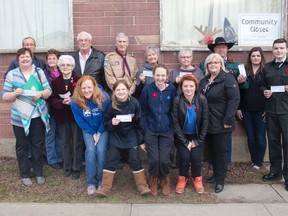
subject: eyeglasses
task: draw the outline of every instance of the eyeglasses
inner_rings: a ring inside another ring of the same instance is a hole
[[[208,65],[216,65],[220,63],[221,62],[217,62],[215,61],[213,62],[209,62]]]
[[[35,46],[35,44],[33,43],[24,43],[24,45],[23,43],[24,47],[31,46]]]
[[[179,58],[184,59],[189,59],[193,57],[191,56],[182,56]]]
[[[81,43],[86,43],[90,41],[89,39],[79,39],[78,42]]]
[[[60,67],[71,67],[73,65],[69,64],[61,64]]]

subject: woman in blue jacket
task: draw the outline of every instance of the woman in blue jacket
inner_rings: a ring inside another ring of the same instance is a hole
[[[89,75],[85,75],[79,79],[75,88],[71,104],[71,108],[75,118],[77,124],[82,130],[84,140],[86,148],[85,153],[86,172],[87,178],[86,182],[87,184],[87,194],[90,195],[94,194],[96,192],[96,188],[101,186],[102,180],[103,168],[106,157],[106,153],[108,137],[108,133],[104,131],[104,112],[109,103],[109,97],[107,93],[103,91],[101,85],[98,86],[96,81],[93,77]]]
[[[174,143],[173,132],[170,120],[170,113],[174,94],[176,90],[173,84],[166,83],[169,71],[167,67],[163,64],[159,64],[154,67],[152,72],[155,81],[145,87],[142,92],[140,99],[142,111],[142,118],[144,122],[145,134],[145,141],[149,166],[149,173],[150,177],[149,182],[151,193],[155,197],[158,193],[158,184],[160,183],[163,195],[169,195],[171,190],[170,179],[169,172],[170,174],[170,155],[171,149]]]

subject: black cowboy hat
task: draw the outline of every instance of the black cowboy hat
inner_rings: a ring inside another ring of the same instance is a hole
[[[229,51],[229,49],[235,44],[233,43],[227,43],[223,37],[218,37],[214,40],[216,41],[212,44],[208,44],[207,48],[208,47],[210,51],[214,52],[215,45],[216,46],[222,44],[227,45]]]

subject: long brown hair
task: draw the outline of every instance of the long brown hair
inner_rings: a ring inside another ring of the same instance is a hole
[[[128,98],[129,96],[129,94],[130,88],[128,84],[125,80],[117,80],[114,84],[112,89],[113,91],[113,93],[111,97],[112,107],[115,109],[120,111],[119,107],[118,106],[119,104],[117,99],[115,95],[115,90],[118,86],[118,85],[122,84],[127,88],[128,94]]]
[[[247,59],[246,68],[247,75],[253,75],[253,69],[251,60],[251,56],[253,52],[257,52],[257,51],[259,52],[261,56],[261,60],[259,69],[257,70],[256,75],[261,72],[266,62],[263,51],[260,47],[253,47],[249,52]]]
[[[92,76],[88,75],[83,75],[78,81],[74,90],[73,96],[72,97],[77,105],[81,107],[83,109],[89,109],[88,104],[87,106],[87,101],[82,92],[81,87],[81,86],[85,81],[90,80],[91,80],[94,87],[94,88],[91,100],[95,103],[96,103],[99,109],[103,109],[103,107],[102,105],[105,100],[105,98],[103,94],[98,86],[96,81]]]

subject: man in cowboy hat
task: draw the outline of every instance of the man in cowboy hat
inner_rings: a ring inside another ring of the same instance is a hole
[[[248,86],[248,82],[246,82],[246,77],[242,76],[239,71],[238,66],[240,63],[234,59],[230,57],[227,56],[228,50],[233,47],[234,43],[227,43],[223,37],[217,37],[214,43],[210,44],[207,45],[208,49],[213,53],[217,53],[223,58],[225,67],[227,72],[228,73],[234,76],[234,77],[237,81],[239,85],[240,89],[246,89]],[[229,152],[228,169],[230,169],[230,165],[232,161],[232,136],[231,139],[229,143]],[[205,76],[205,71],[204,64],[205,60],[203,60],[200,64],[200,68],[203,72]],[[212,182],[207,182],[210,183],[214,183]]]
[[[214,53],[217,53],[223,58],[225,65],[226,70],[232,75],[233,75],[238,82],[239,84],[245,82],[245,78],[241,75],[238,79],[239,73],[238,65],[240,64],[240,63],[234,59],[227,56],[228,52],[229,49],[233,47],[234,43],[229,42],[231,43],[226,42],[224,38],[222,37],[217,37],[215,40],[215,42],[211,44],[208,44],[207,46],[210,51]],[[203,60],[200,64],[200,68],[203,72],[205,75],[204,62]]]

